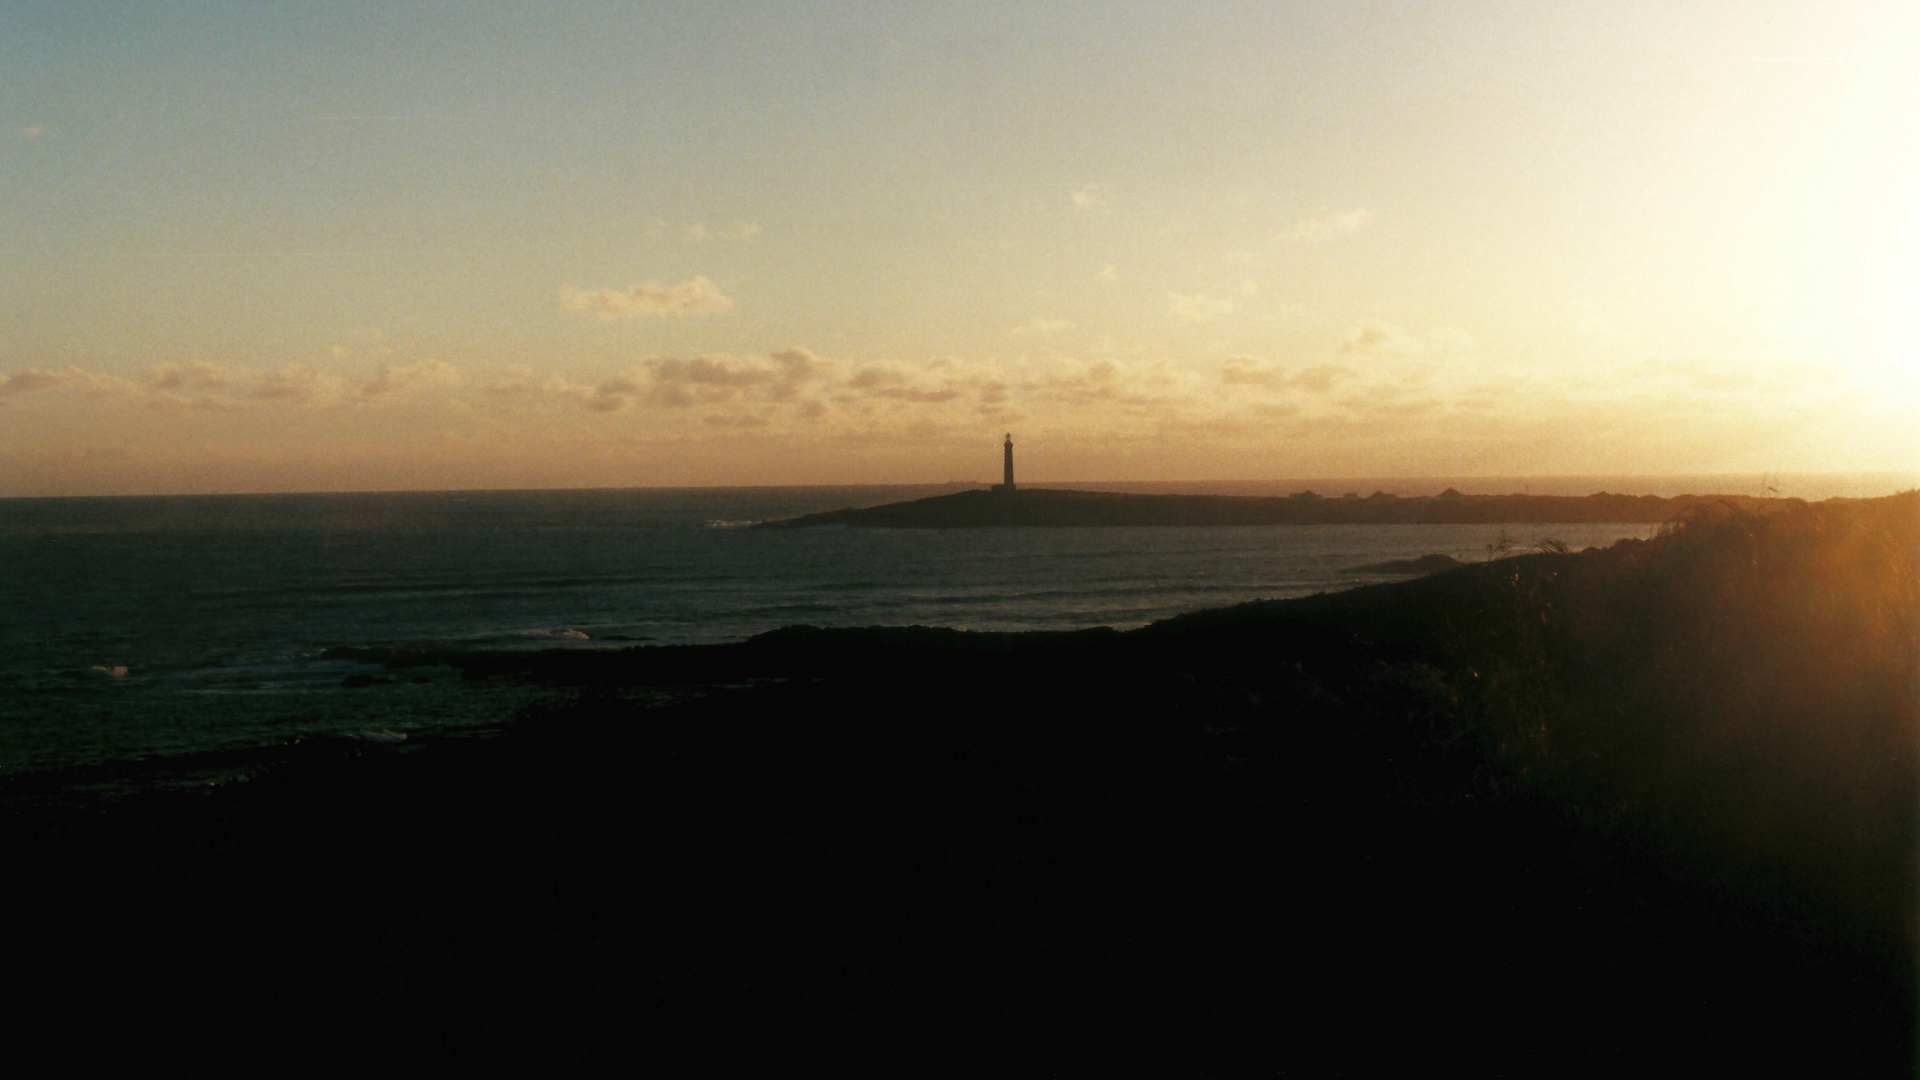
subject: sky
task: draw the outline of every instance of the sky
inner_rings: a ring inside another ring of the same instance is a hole
[[[0,495],[997,481],[1001,437],[1014,433],[1024,481],[1804,472],[1920,469],[1920,13],[1902,3],[780,3],[0,3]]]

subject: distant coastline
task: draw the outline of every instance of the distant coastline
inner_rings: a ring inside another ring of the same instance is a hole
[[[1664,523],[1708,507],[1733,507],[1751,511],[1771,502],[1804,506],[1801,500],[1774,500],[1732,495],[1635,496],[1602,492],[1585,496],[1519,495],[1464,495],[1450,489],[1436,496],[1401,497],[1383,492],[1328,497],[1309,490],[1284,496],[1143,494],[1065,489],[1029,488],[1015,491],[975,490],[871,507],[841,509],[763,523],[771,529],[829,526],[904,528],[1292,525],[1345,524],[1481,524]]]

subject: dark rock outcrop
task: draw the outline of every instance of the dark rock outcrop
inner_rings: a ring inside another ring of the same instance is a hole
[[[1433,553],[1414,559],[1393,560],[1342,569],[1341,573],[1365,573],[1413,576],[1436,573],[1456,568],[1466,564],[1445,554]]]

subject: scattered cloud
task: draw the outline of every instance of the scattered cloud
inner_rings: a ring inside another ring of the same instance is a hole
[[[745,402],[774,406],[799,401],[802,390],[820,376],[822,361],[807,349],[793,348],[759,357],[707,354],[690,358],[655,358],[632,369],[588,385],[559,377],[538,378],[530,367],[517,366],[506,369],[504,376],[482,384],[480,388],[496,403],[511,408],[539,405],[542,401],[573,403],[591,412],[619,413],[645,404],[668,409]],[[801,403],[804,413],[818,414]]]
[[[73,366],[57,373],[31,369],[10,377],[0,376],[0,396],[58,387],[65,393],[75,393],[94,400],[117,398],[138,402],[165,412],[238,409],[248,401],[300,405],[370,402],[428,386],[449,386],[460,382],[454,366],[434,359],[404,364],[381,363],[359,382],[351,382],[337,373],[296,362],[271,371],[230,367],[203,360],[162,363],[133,378]]]
[[[240,408],[239,404],[227,398],[208,394],[191,396],[170,391],[160,390],[148,395],[147,402],[149,407],[164,412],[219,411],[230,411]]]
[[[1081,211],[1090,211],[1106,206],[1108,201],[1105,185],[1094,184],[1071,190],[1069,198],[1073,209]]]
[[[634,285],[624,290],[610,289],[585,290],[563,289],[559,294],[560,303],[568,310],[591,313],[606,320],[644,317],[705,315],[724,313],[732,308],[733,303],[713,281],[702,275],[677,285],[665,286],[653,283]]]
[[[1174,317],[1183,321],[1203,322],[1232,313],[1235,307],[1231,300],[1196,294],[1168,293],[1169,309]]]
[[[1252,296],[1259,294],[1259,286],[1257,282],[1251,279],[1246,279],[1241,282],[1240,291],[1243,295]]]
[[[1032,334],[1051,334],[1074,329],[1076,325],[1073,321],[1064,319],[1035,317],[1010,329],[1010,332],[1017,336]]]
[[[378,365],[373,375],[359,385],[355,397],[363,402],[384,398],[399,392],[427,385],[450,384],[459,381],[458,371],[451,365],[438,360],[426,360],[411,364],[395,365],[384,363]]]
[[[53,387],[62,381],[60,375],[39,369],[28,369],[9,376],[0,376],[0,394],[10,395],[41,390]]]
[[[1233,357],[1224,362],[1220,370],[1220,381],[1233,385],[1271,385],[1284,375],[1283,369],[1270,365],[1263,365],[1248,357]]]
[[[1219,374],[1220,382],[1230,385],[1254,385],[1286,390],[1299,390],[1317,394],[1327,393],[1342,381],[1354,378],[1359,374],[1351,368],[1335,364],[1320,364],[1298,369],[1289,369],[1274,365],[1262,364],[1250,358],[1236,357],[1223,362]]]
[[[183,363],[166,363],[151,369],[141,383],[148,390],[147,403],[149,407],[165,412],[179,412],[203,410],[231,410],[239,407],[232,400],[210,392],[224,389],[236,382],[236,374],[229,369],[205,360]]]
[[[156,391],[206,390],[223,388],[233,383],[233,373],[225,368],[205,360],[199,360],[186,363],[167,363],[152,369],[144,383]]]
[[[1353,356],[1399,356],[1416,355],[1424,352],[1424,343],[1391,323],[1379,320],[1366,320],[1355,327],[1336,349],[1339,354]]]
[[[1356,372],[1349,368],[1332,364],[1322,364],[1308,367],[1292,374],[1287,380],[1287,385],[1316,393],[1324,393],[1332,389],[1338,382],[1355,376]]]
[[[770,418],[764,414],[710,414],[702,417],[702,424],[711,427],[764,427],[770,423]]]
[[[601,382],[584,396],[583,405],[591,412],[618,412],[627,410],[645,390],[644,386],[634,379],[626,376],[619,376]]]
[[[1275,240],[1296,245],[1312,245],[1321,243],[1365,229],[1373,220],[1373,215],[1362,207],[1343,212],[1328,212],[1296,222],[1275,236]]]
[[[595,391],[596,387],[572,382],[559,376],[540,377],[527,365],[509,365],[499,377],[478,384],[491,403],[512,408],[540,405],[544,402],[563,402],[570,405],[585,402]]]
[[[88,398],[97,400],[137,391],[138,384],[121,376],[88,370],[77,367],[69,367],[62,375],[62,381],[77,388]]]
[[[1115,264],[1109,263],[1103,266],[1096,274],[1097,279],[1103,282],[1110,283],[1117,282],[1119,277]]]
[[[52,127],[42,124],[28,124],[21,129],[22,136],[29,139],[46,137],[52,133]]]
[[[312,400],[319,395],[323,388],[323,380],[319,373],[304,365],[289,364],[277,372],[269,373],[259,378],[248,391],[248,396],[261,400],[303,403]]]
[[[943,380],[934,386],[920,383],[914,372],[902,365],[870,365],[859,370],[843,384],[845,389],[855,391],[864,396],[916,403],[942,403],[954,400],[961,396],[963,389],[951,380]]]
[[[817,373],[819,359],[807,349],[791,348],[760,359],[723,355],[705,355],[689,359],[661,359],[648,362],[652,382],[650,398],[658,404],[681,406],[731,401],[749,397],[771,402],[790,401]]]
[[[1465,332],[1441,327],[1416,335],[1376,320],[1279,359],[1046,355],[1030,357],[822,357],[801,348],[747,356],[717,353],[638,360],[620,369],[565,375],[545,366],[520,366],[459,379],[452,366],[429,361],[337,363],[323,356],[273,370],[197,362],[161,365],[131,378],[67,367],[0,375],[0,416],[0,482],[19,486],[22,460],[85,426],[136,448],[163,446],[242,459],[307,447],[334,471],[357,440],[394,447],[397,454],[478,452],[505,462],[538,452],[569,463],[604,454],[612,477],[631,474],[634,446],[657,447],[673,463],[764,451],[772,462],[801,464],[856,445],[928,460],[961,447],[963,463],[979,450],[990,467],[1000,431],[1044,430],[1055,454],[1131,447],[1153,456],[1167,445],[1191,446],[1196,455],[1288,455],[1298,446],[1334,446],[1336,454],[1472,455],[1531,431],[1548,447],[1567,426],[1607,417],[1608,429],[1659,434],[1678,402],[1691,424],[1745,424],[1755,414],[1789,428],[1807,414],[1811,375],[1780,358],[1689,357],[1616,364],[1583,378],[1537,376],[1476,352],[1457,364],[1444,354],[1475,347]],[[447,407],[430,427],[364,403],[416,392]],[[1843,381],[1819,398],[1835,418],[1855,401]]]

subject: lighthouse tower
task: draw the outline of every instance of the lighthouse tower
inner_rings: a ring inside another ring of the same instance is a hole
[[[1013,455],[1013,445],[1010,432],[1008,433],[1003,448],[1003,470],[1004,478],[1003,483],[994,490],[1012,493],[1015,489]]]

